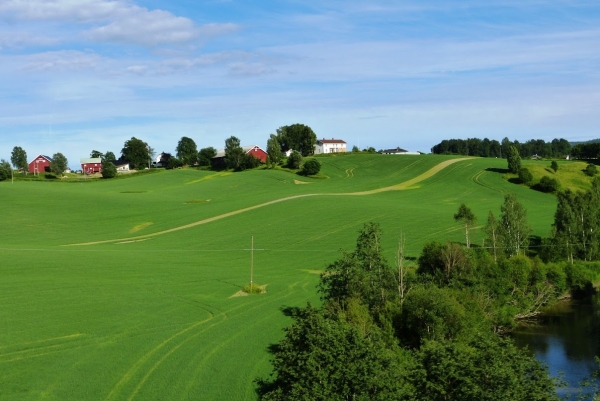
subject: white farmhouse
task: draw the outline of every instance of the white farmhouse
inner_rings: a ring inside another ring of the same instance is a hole
[[[320,154],[333,153],[346,152],[346,142],[339,139],[331,139],[319,139],[316,141],[314,154]]]

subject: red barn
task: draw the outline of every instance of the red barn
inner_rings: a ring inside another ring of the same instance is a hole
[[[91,174],[99,172],[103,171],[102,170],[102,159],[100,158],[84,158],[79,160],[84,174]]]
[[[50,163],[52,162],[52,158],[44,155],[39,155],[29,163],[29,172],[32,173],[37,174],[41,172],[50,172]]]
[[[245,153],[253,156],[261,161],[261,163],[266,163],[267,157],[267,153],[257,145],[252,145],[250,146],[243,146],[242,148]],[[225,163],[224,159],[225,155],[225,149],[218,151],[216,155],[212,158],[211,163],[214,168],[221,168],[225,167]]]

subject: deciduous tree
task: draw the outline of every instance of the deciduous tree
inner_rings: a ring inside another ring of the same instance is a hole
[[[281,163],[282,159],[283,159],[283,155],[281,151],[281,145],[277,136],[272,133],[267,141],[267,149],[268,159],[271,166],[275,166]]]
[[[104,158],[104,154],[102,152],[95,150],[93,150],[90,154],[90,158]]]
[[[215,148],[211,147],[206,147],[208,148],[203,148],[199,151],[198,158],[198,164],[201,166],[210,166],[211,164],[211,159],[217,154],[217,150]]]
[[[287,126],[283,126],[277,129],[277,137],[282,149],[284,152],[291,149],[295,150],[301,153],[301,155],[305,157],[313,154],[316,141],[316,135],[310,127],[303,124],[294,124]]]
[[[27,156],[25,150],[20,147],[16,146],[12,149],[11,157],[11,161],[13,166],[17,169],[26,172],[28,171],[28,167]]]
[[[509,171],[514,174],[518,174],[518,173],[521,168],[521,158],[518,149],[514,146],[510,146],[508,149],[507,159]]]
[[[468,208],[464,203],[459,206],[458,212],[454,216],[455,221],[462,222],[464,225],[466,240],[466,245],[468,249],[470,247],[469,232],[469,228],[473,226],[476,221],[476,217],[473,213],[470,208]]]
[[[293,169],[299,169],[302,162],[302,156],[299,152],[294,150],[290,155],[288,158],[287,163],[287,167]]]
[[[238,171],[242,169],[243,165],[244,156],[244,152],[240,144],[240,140],[234,136],[232,136],[225,140],[225,163],[227,167]]]
[[[126,141],[122,150],[121,151],[122,157],[127,160],[128,160],[132,169],[141,169],[145,168],[151,159],[150,152],[150,148],[147,143],[139,139],[132,137],[131,139]]]
[[[177,158],[181,160],[183,164],[192,165],[196,163],[198,158],[198,152],[196,144],[193,139],[183,136],[179,141],[177,145],[176,150]]]
[[[11,178],[12,176],[12,169],[10,165],[6,160],[2,159],[1,161],[0,159],[0,181],[3,181]]]
[[[101,173],[103,178],[108,179],[113,178],[117,175],[117,171],[116,166],[111,162],[113,161],[103,159],[102,162],[102,171]]]
[[[67,158],[61,153],[56,153],[52,156],[52,160],[50,163],[50,169],[54,174],[59,175],[63,175],[64,171],[67,169],[68,163]]]
[[[526,210],[523,205],[519,202],[514,194],[509,193],[505,195],[504,202],[501,207],[500,224],[500,234],[503,239],[503,243],[507,256],[517,255],[526,250],[529,244],[529,235],[531,231],[527,221],[527,215]]]
[[[107,151],[104,155],[103,160],[109,161],[113,161],[117,160],[115,154],[113,152],[109,151]]]

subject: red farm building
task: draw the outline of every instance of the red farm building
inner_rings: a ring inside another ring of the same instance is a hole
[[[39,155],[31,161],[28,166],[29,173],[37,174],[41,172],[50,172],[50,163],[52,162],[52,158],[48,156],[43,155]]]
[[[101,158],[83,158],[79,160],[84,174],[92,174],[103,171],[102,170],[102,162]]]
[[[267,153],[257,145],[252,145],[250,146],[243,146],[242,148],[245,153],[253,156],[261,161],[261,163],[266,163],[267,157]],[[225,149],[218,151],[216,155],[212,158],[211,162],[213,167],[217,168],[221,168],[225,167]]]

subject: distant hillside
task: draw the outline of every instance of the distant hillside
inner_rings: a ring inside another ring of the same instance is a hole
[[[598,143],[600,142],[600,138],[596,139],[595,139],[587,141],[574,142],[570,142],[570,145],[573,146],[581,144],[585,144]]]

